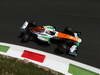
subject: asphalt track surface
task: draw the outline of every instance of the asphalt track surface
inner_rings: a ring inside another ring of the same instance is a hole
[[[27,43],[20,43],[20,39],[18,38],[19,32],[19,28],[23,23],[27,16],[31,16],[36,19],[39,24],[54,24],[60,32],[61,31],[65,28],[63,27],[69,26],[73,28],[75,30],[82,32],[82,36],[80,37],[84,40],[83,41],[79,50],[79,54],[77,57],[73,57],[66,55],[59,55],[61,56],[82,62],[86,64],[100,68],[100,31],[100,4],[99,0],[89,1],[85,0],[81,1],[75,0],[34,0],[30,1],[22,0],[0,0],[0,41],[24,46],[34,48],[51,53],[55,53],[54,52],[55,45],[47,46],[41,46],[31,41]]]

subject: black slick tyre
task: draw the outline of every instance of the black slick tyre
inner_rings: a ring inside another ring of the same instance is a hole
[[[21,42],[26,42],[30,41],[30,35],[26,34],[24,34],[21,39]]]

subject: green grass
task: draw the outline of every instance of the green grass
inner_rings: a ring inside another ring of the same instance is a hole
[[[97,74],[88,70],[84,69],[74,65],[70,64],[69,71],[72,75],[100,75],[98,74]]]
[[[25,63],[25,61],[20,60],[13,58],[5,56],[0,55],[0,75],[63,75],[59,73],[55,73],[55,74],[50,71],[51,70],[46,71],[42,68],[37,67],[37,65],[30,63]]]

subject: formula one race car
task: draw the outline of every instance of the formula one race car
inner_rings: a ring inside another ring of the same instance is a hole
[[[57,29],[53,26],[49,25],[38,25],[34,22],[35,23],[31,22],[25,21],[21,28],[21,32],[20,37],[22,42],[27,42],[33,39],[37,39],[41,41],[46,42],[49,44],[53,43],[57,45],[57,49],[56,47],[55,52],[66,53],[73,56],[77,56],[77,49],[82,41],[80,37],[79,39],[79,34],[78,32],[74,32],[70,29],[72,28],[66,27],[63,32],[59,32],[54,29]]]

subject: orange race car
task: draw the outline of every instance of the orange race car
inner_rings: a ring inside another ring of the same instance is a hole
[[[34,24],[36,23],[30,23],[32,22],[25,21],[21,28],[21,32],[20,37],[22,42],[28,42],[30,40],[34,40],[32,39],[37,40],[37,39],[40,40],[42,42],[47,42],[49,44],[53,43],[57,45],[57,48],[55,50],[56,53],[66,53],[70,55],[77,56],[77,46],[78,48],[80,44],[82,41],[80,37],[79,39],[79,33],[77,32],[73,32],[70,28],[66,27],[63,32],[56,31],[54,26],[48,25],[41,25],[43,26],[39,25]]]

